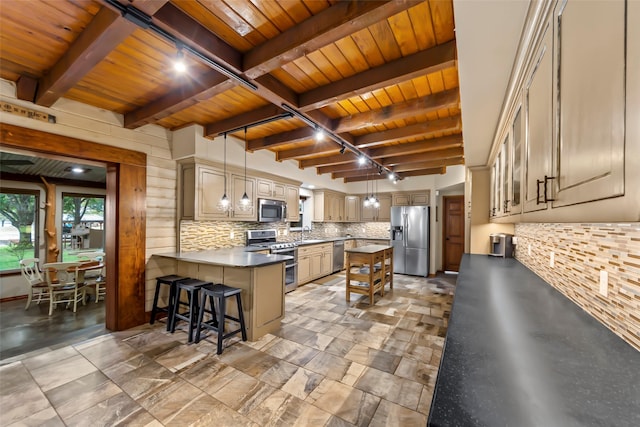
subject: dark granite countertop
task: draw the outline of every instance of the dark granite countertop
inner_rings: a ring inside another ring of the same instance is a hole
[[[516,260],[489,257],[482,255],[464,255],[462,262],[444,349],[428,422],[428,426],[640,426],[640,353]]]
[[[255,267],[259,267],[294,259],[290,256],[273,254],[263,254],[255,253],[251,250],[247,251],[245,247],[235,247],[237,248],[207,250],[194,252],[179,252],[159,254],[153,255],[156,256],[175,259],[181,261],[191,262],[229,267],[245,267],[250,268]]]

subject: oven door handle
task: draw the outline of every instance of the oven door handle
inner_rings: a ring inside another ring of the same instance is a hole
[[[285,269],[296,267],[297,267],[297,263],[292,263],[294,264],[285,264]]]

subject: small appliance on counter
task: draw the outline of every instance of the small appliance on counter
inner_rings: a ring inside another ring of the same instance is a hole
[[[502,257],[504,258],[509,257],[513,257],[514,253],[514,237],[512,234],[502,233],[495,233],[490,235],[490,251],[489,256]]]

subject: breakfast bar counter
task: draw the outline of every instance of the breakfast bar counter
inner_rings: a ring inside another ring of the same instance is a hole
[[[464,255],[462,261],[429,418],[428,426],[640,426],[640,353],[516,260],[511,258],[495,258],[484,255]]]
[[[233,248],[192,252],[157,254],[152,256],[147,270],[153,272],[153,277],[172,274],[223,284],[242,289],[241,297],[247,330],[247,338],[253,342],[266,334],[279,330],[285,311],[284,305],[285,283],[285,261],[290,260],[290,256],[253,253],[242,248]],[[237,316],[234,305],[230,305],[227,310],[231,316]]]

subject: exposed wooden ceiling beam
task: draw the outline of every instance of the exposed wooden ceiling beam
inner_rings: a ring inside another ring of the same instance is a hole
[[[351,177],[362,176],[369,176],[370,179],[373,179],[372,176],[375,175],[377,180],[378,174],[378,169],[374,168],[369,168],[365,169],[353,170],[344,171],[340,171],[331,173],[332,179],[339,178]]]
[[[358,163],[357,160],[355,160],[349,163],[337,164],[323,166],[319,166],[316,168],[317,174],[322,175],[320,174],[339,172],[359,170],[364,170],[365,166]]]
[[[455,41],[451,41],[413,54],[362,72],[332,83],[307,91],[299,96],[299,107],[302,112],[321,108],[329,104],[389,86],[421,76],[455,66],[456,56],[456,48]]]
[[[276,160],[281,161],[291,159],[295,159],[312,155],[323,154],[337,154],[340,147],[331,141],[323,141],[323,142],[291,149],[278,151],[276,153]]]
[[[231,88],[237,84],[224,76],[215,72],[209,72],[197,79],[193,79],[192,84],[180,86],[162,97],[129,113],[125,114],[124,119],[124,127],[128,129],[133,129],[149,123],[155,122],[189,107],[197,103],[199,99],[203,99],[210,98]]]
[[[459,165],[464,164],[464,157],[457,157],[459,158],[444,159],[440,160],[419,162],[413,163],[409,163],[398,165],[393,167],[393,171],[397,173],[403,173],[409,171],[413,171],[423,169],[438,168],[436,167]]]
[[[437,168],[421,169],[410,171],[406,171],[402,173],[402,177],[418,176],[438,174],[445,174],[446,172],[446,166],[444,166]]]
[[[335,120],[333,130],[338,133],[346,132],[362,128],[402,119],[413,117],[419,114],[425,114],[437,111],[441,109],[458,107],[460,102],[458,89],[453,89],[411,100],[401,103],[393,104],[383,108],[344,117]]]
[[[244,74],[250,78],[255,78],[268,73],[307,54],[317,50],[336,41],[409,8],[419,1],[394,1],[342,1],[337,3],[247,52],[244,56]]]
[[[314,137],[314,130],[306,126],[286,132],[262,138],[258,138],[247,141],[246,150],[251,152],[262,149],[274,148],[281,145],[297,142],[313,139]]]
[[[385,174],[381,175],[375,174],[375,176],[361,176],[345,177],[344,180],[345,183],[351,182],[355,182],[370,181],[377,180],[388,179],[388,176]]]
[[[153,15],[153,22],[163,29],[174,34],[184,43],[200,51],[205,52],[212,58],[221,63],[238,74],[242,72],[242,53],[235,49],[185,13],[176,6],[168,2]]]
[[[205,129],[205,136],[213,136],[236,129],[245,125],[262,121],[275,117],[283,113],[283,110],[279,107],[273,104],[269,104],[246,113],[230,117],[227,119],[208,124]]]
[[[51,69],[49,73],[39,79],[38,87],[34,99],[29,100],[39,105],[50,107],[74,86],[90,71],[137,29],[136,25],[124,18],[119,14],[107,7],[102,7],[84,30],[70,46],[66,52]],[[135,6],[151,16],[168,0],[136,0]]]
[[[348,163],[357,160],[357,156],[351,152],[346,152],[348,153],[326,156],[316,158],[299,160],[298,162],[301,169],[314,166],[336,164]]]
[[[420,153],[458,147],[462,146],[463,143],[462,134],[457,134],[453,135],[436,138],[428,139],[419,141],[385,146],[368,150],[367,153],[370,157],[378,159],[379,158],[397,155],[404,155]]]
[[[420,136],[424,137],[447,131],[459,131],[461,127],[460,115],[436,120],[423,122],[407,126],[363,135],[356,137],[354,142],[357,147],[362,148],[370,147],[404,139]]]
[[[415,154],[394,156],[381,159],[380,162],[385,166],[389,167],[401,164],[411,163],[435,160],[460,157],[464,154],[462,146],[455,148],[451,148],[447,149]]]

